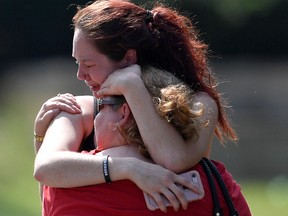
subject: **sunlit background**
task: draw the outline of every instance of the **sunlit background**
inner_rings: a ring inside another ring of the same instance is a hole
[[[288,53],[288,0],[282,0],[178,0],[166,1],[166,3],[192,18],[201,33],[201,39],[210,45],[211,53],[210,66],[220,80],[219,88],[232,106],[231,118],[240,138],[238,144],[226,143],[225,148],[215,141],[212,158],[224,162],[237,181],[240,183],[254,216],[287,215],[288,209]],[[73,32],[71,26],[71,19],[76,10],[74,5],[84,4],[88,1],[8,0],[0,0],[0,165],[0,216],[33,216],[40,215],[41,209],[36,181],[32,177],[34,157],[33,142],[33,127],[35,116],[41,105],[47,99],[60,93],[70,92],[76,95],[91,93],[76,77],[76,65],[71,57],[71,45]],[[151,3],[145,7],[150,10]]]

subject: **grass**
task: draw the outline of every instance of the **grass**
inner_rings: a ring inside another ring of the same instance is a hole
[[[34,118],[39,107],[36,104],[40,102],[34,103],[35,107],[31,108],[28,104],[33,104],[33,101],[25,104],[24,99],[18,99],[13,103],[10,101],[0,107],[1,111],[0,118],[0,141],[1,145],[0,158],[0,215],[13,216],[34,216],[41,214],[41,210],[38,192],[38,186],[32,175],[33,169],[34,155],[32,141],[33,124]],[[254,215],[258,216],[285,215],[288,211],[288,181],[283,177],[279,177],[267,182],[251,180],[241,181],[243,191]]]
[[[254,216],[285,215],[287,214],[288,208],[288,179],[284,177],[278,177],[269,182],[257,181],[245,181],[245,183],[242,183],[242,189],[245,196],[252,212]]]
[[[34,116],[36,111],[27,109],[26,104],[22,103],[18,100],[15,100],[15,105],[10,101],[6,102],[6,106],[2,104],[1,108],[0,123],[0,141],[1,145],[0,158],[0,215],[13,216],[15,215],[28,216],[40,215],[41,211],[37,185],[32,176],[34,159],[33,140],[33,124]]]

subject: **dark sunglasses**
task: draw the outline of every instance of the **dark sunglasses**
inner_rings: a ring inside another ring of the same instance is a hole
[[[106,105],[120,105],[126,102],[125,97],[123,96],[108,96],[110,97],[105,97],[97,99],[96,97],[95,101],[96,105],[95,110],[95,117],[98,114],[105,104]]]

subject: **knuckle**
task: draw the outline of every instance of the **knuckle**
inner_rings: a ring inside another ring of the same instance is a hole
[[[48,105],[49,104],[45,103],[43,104],[41,109],[44,110],[46,110],[48,106]]]

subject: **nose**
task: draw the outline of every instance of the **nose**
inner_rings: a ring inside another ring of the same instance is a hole
[[[88,82],[89,78],[89,75],[82,67],[80,63],[78,66],[77,74],[77,78],[80,80],[87,80]]]
[[[80,80],[84,80],[83,72],[82,74],[79,66],[78,68],[77,73],[77,78]]]

